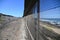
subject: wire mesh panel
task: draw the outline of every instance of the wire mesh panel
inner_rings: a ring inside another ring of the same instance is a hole
[[[46,40],[60,40],[60,30],[59,32],[60,28],[60,25],[59,27],[60,23],[60,0],[40,0],[40,29],[41,33],[44,37],[43,38],[44,40],[48,39]]]

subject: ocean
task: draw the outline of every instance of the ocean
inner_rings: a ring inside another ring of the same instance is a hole
[[[41,21],[51,22],[49,23],[53,24],[59,24],[60,26],[60,18],[40,18]]]

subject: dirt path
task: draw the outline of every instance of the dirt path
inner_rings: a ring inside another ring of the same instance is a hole
[[[5,25],[5,28],[1,29],[0,32],[1,32],[0,35],[0,40],[26,40],[27,36],[26,37],[26,33],[25,29],[26,31],[25,26],[24,19],[20,19],[9,23]]]

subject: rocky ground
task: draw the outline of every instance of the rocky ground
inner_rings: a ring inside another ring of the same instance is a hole
[[[51,23],[40,22],[40,29],[45,36],[46,37],[48,38],[46,39],[53,40],[60,40],[60,30],[59,32],[60,29],[60,28],[59,28],[56,26],[49,24]]]
[[[54,27],[51,25],[47,25],[47,23],[40,22],[39,27],[38,26],[37,22],[35,21],[32,15],[30,15],[28,16],[14,20],[7,23],[0,27],[0,40],[60,40],[60,34],[59,36],[60,32],[59,30],[60,30],[60,28],[58,29],[59,28]],[[51,27],[50,28],[50,26],[51,26]]]
[[[3,26],[0,27],[0,40],[34,40],[34,37],[32,36],[32,33],[36,33],[33,31],[34,29],[33,29],[33,24],[34,22],[30,21],[30,23],[29,24],[32,24],[32,27],[30,26],[30,28],[32,28],[32,29],[29,29],[27,25],[29,25],[27,24],[26,18],[28,19],[30,17],[31,18],[31,16],[25,17],[24,18],[21,18],[11,21],[5,24],[3,24]],[[31,32],[33,32],[31,33]],[[30,20],[30,19],[29,19]],[[32,20],[32,19],[31,20]],[[32,22],[32,23],[31,22]],[[35,34],[34,35],[35,35]]]
[[[26,36],[27,38],[25,28],[25,23],[23,19],[19,19],[17,20],[16,20],[12,22],[8,23],[5,25],[4,26],[1,30],[0,28],[0,40],[26,40]]]

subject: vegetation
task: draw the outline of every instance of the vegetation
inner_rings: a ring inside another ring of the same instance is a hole
[[[4,22],[3,21],[1,16],[0,19],[0,23]]]

